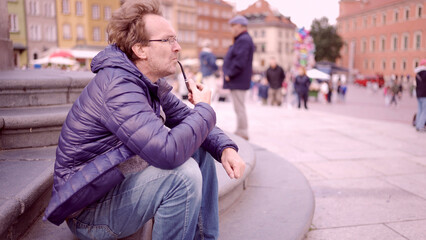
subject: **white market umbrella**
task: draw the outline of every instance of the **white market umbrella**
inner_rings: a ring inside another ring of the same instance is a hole
[[[68,58],[62,57],[51,57],[50,59],[49,57],[49,62],[53,64],[64,65],[74,65],[76,62],[76,60]]]
[[[312,68],[314,69],[308,69],[306,73],[309,78],[323,80],[330,80],[330,75],[321,71],[318,70],[318,69]]]

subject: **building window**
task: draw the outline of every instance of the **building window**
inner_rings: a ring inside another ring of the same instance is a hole
[[[421,40],[422,36],[420,32],[416,33],[415,32],[415,37],[414,37],[415,39],[414,46],[416,50],[420,50],[421,48]]]
[[[40,11],[39,2],[34,0],[32,0],[28,2],[29,8],[29,15],[35,16],[40,15]]]
[[[367,70],[368,68],[368,60],[364,60],[364,69]]]
[[[44,36],[46,41],[51,42],[55,42],[56,40],[56,26],[47,26],[46,25],[45,30]]]
[[[393,39],[392,43],[393,42],[392,48],[395,52],[397,49],[398,43],[398,39],[396,35],[395,37],[394,35]]]
[[[261,43],[261,52],[264,53],[266,52],[266,44],[265,43]]]
[[[402,70],[406,70],[406,64],[407,66],[406,61],[407,60],[403,60],[402,63]]]
[[[420,5],[418,5],[417,10],[417,17],[420,18],[422,17],[422,6]]]
[[[408,34],[404,34],[402,41],[402,49],[404,50],[408,50],[408,43],[409,39],[408,38]]]
[[[55,12],[54,5],[53,3],[45,3],[44,6],[45,16],[48,17],[53,17],[55,16]]]
[[[416,60],[414,60],[413,65],[414,67],[412,68],[417,68],[419,66],[419,62],[416,58]]]
[[[19,32],[19,25],[18,16],[15,14],[10,14],[9,17],[9,24],[10,24],[9,28],[9,32],[10,32],[14,33]]]
[[[83,5],[81,1],[76,1],[76,15],[79,16],[83,16]]]
[[[265,34],[266,36],[265,30],[261,30],[261,37],[265,37]]]
[[[84,26],[80,24],[79,25],[78,24],[76,28],[77,36],[77,40],[83,40],[85,39],[84,32]]]
[[[69,0],[62,0],[62,13],[65,14],[69,14],[70,12],[70,5]]]
[[[405,10],[405,20],[409,20],[409,14],[410,12],[408,8]]]
[[[96,20],[100,18],[100,10],[99,5],[95,4],[93,5],[92,6],[92,19]]]
[[[366,28],[367,26],[367,17],[364,17],[363,20],[363,27]]]
[[[29,39],[33,41],[38,41],[42,40],[42,35],[41,26],[37,24],[38,25],[31,25],[29,31],[30,29],[29,34]]]
[[[375,51],[375,47],[376,43],[375,38],[372,38],[370,41],[370,51],[373,52]]]
[[[63,39],[67,40],[71,39],[71,28],[70,24],[63,24]]]
[[[394,15],[394,22],[398,22],[399,18],[399,14],[398,10],[395,10]]]
[[[394,60],[392,60],[392,70],[396,70],[396,61]]]
[[[367,43],[366,39],[362,39],[361,47],[361,51],[363,54],[366,50]]]
[[[386,13],[383,13],[382,18],[382,24],[385,25],[386,23]]]
[[[111,19],[112,14],[111,9],[111,7],[107,6],[105,6],[104,9],[104,16],[105,20],[107,20]]]
[[[381,51],[384,52],[386,48],[386,38],[383,36],[381,39]]]
[[[385,70],[386,68],[386,60],[382,60],[382,70]]]
[[[356,30],[357,28],[357,24],[356,19],[353,19],[353,30]]]
[[[375,68],[375,61],[373,60],[371,60],[371,69],[374,70]]]
[[[101,35],[100,28],[98,27],[94,27],[93,30],[93,41],[100,41],[101,39]]]
[[[376,25],[376,16],[373,16],[372,19],[372,26],[375,27]]]

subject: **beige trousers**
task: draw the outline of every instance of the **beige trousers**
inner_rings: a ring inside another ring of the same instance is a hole
[[[235,132],[235,134],[246,139],[248,139],[248,122],[245,104],[245,98],[247,90],[231,90],[231,93],[233,104],[237,119],[237,128]]]

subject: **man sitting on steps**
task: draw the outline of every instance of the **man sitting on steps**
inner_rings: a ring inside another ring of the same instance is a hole
[[[162,78],[175,73],[178,54],[181,49],[171,24],[161,16],[159,1],[154,0],[127,0],[113,16],[108,27],[109,45],[93,59],[91,67],[96,75],[83,91],[70,110],[61,131],[56,156],[52,197],[45,213],[45,218],[58,225],[66,221],[73,234],[80,239],[117,239],[132,235],[150,219],[154,217],[153,239],[218,239],[218,191],[216,172],[213,158],[221,162],[230,178],[239,178],[244,174],[245,164],[238,154],[236,144],[225,135],[223,131],[216,127],[216,115],[210,104],[210,91],[202,85],[191,81],[189,99],[195,108],[189,108],[171,93],[171,86]]]

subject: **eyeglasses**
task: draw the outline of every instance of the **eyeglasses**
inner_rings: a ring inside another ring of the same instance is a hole
[[[148,40],[148,42],[163,42],[163,43],[167,42],[171,45],[175,44],[173,43],[178,43],[178,40],[176,36],[172,37],[170,37],[166,39],[162,39]]]

